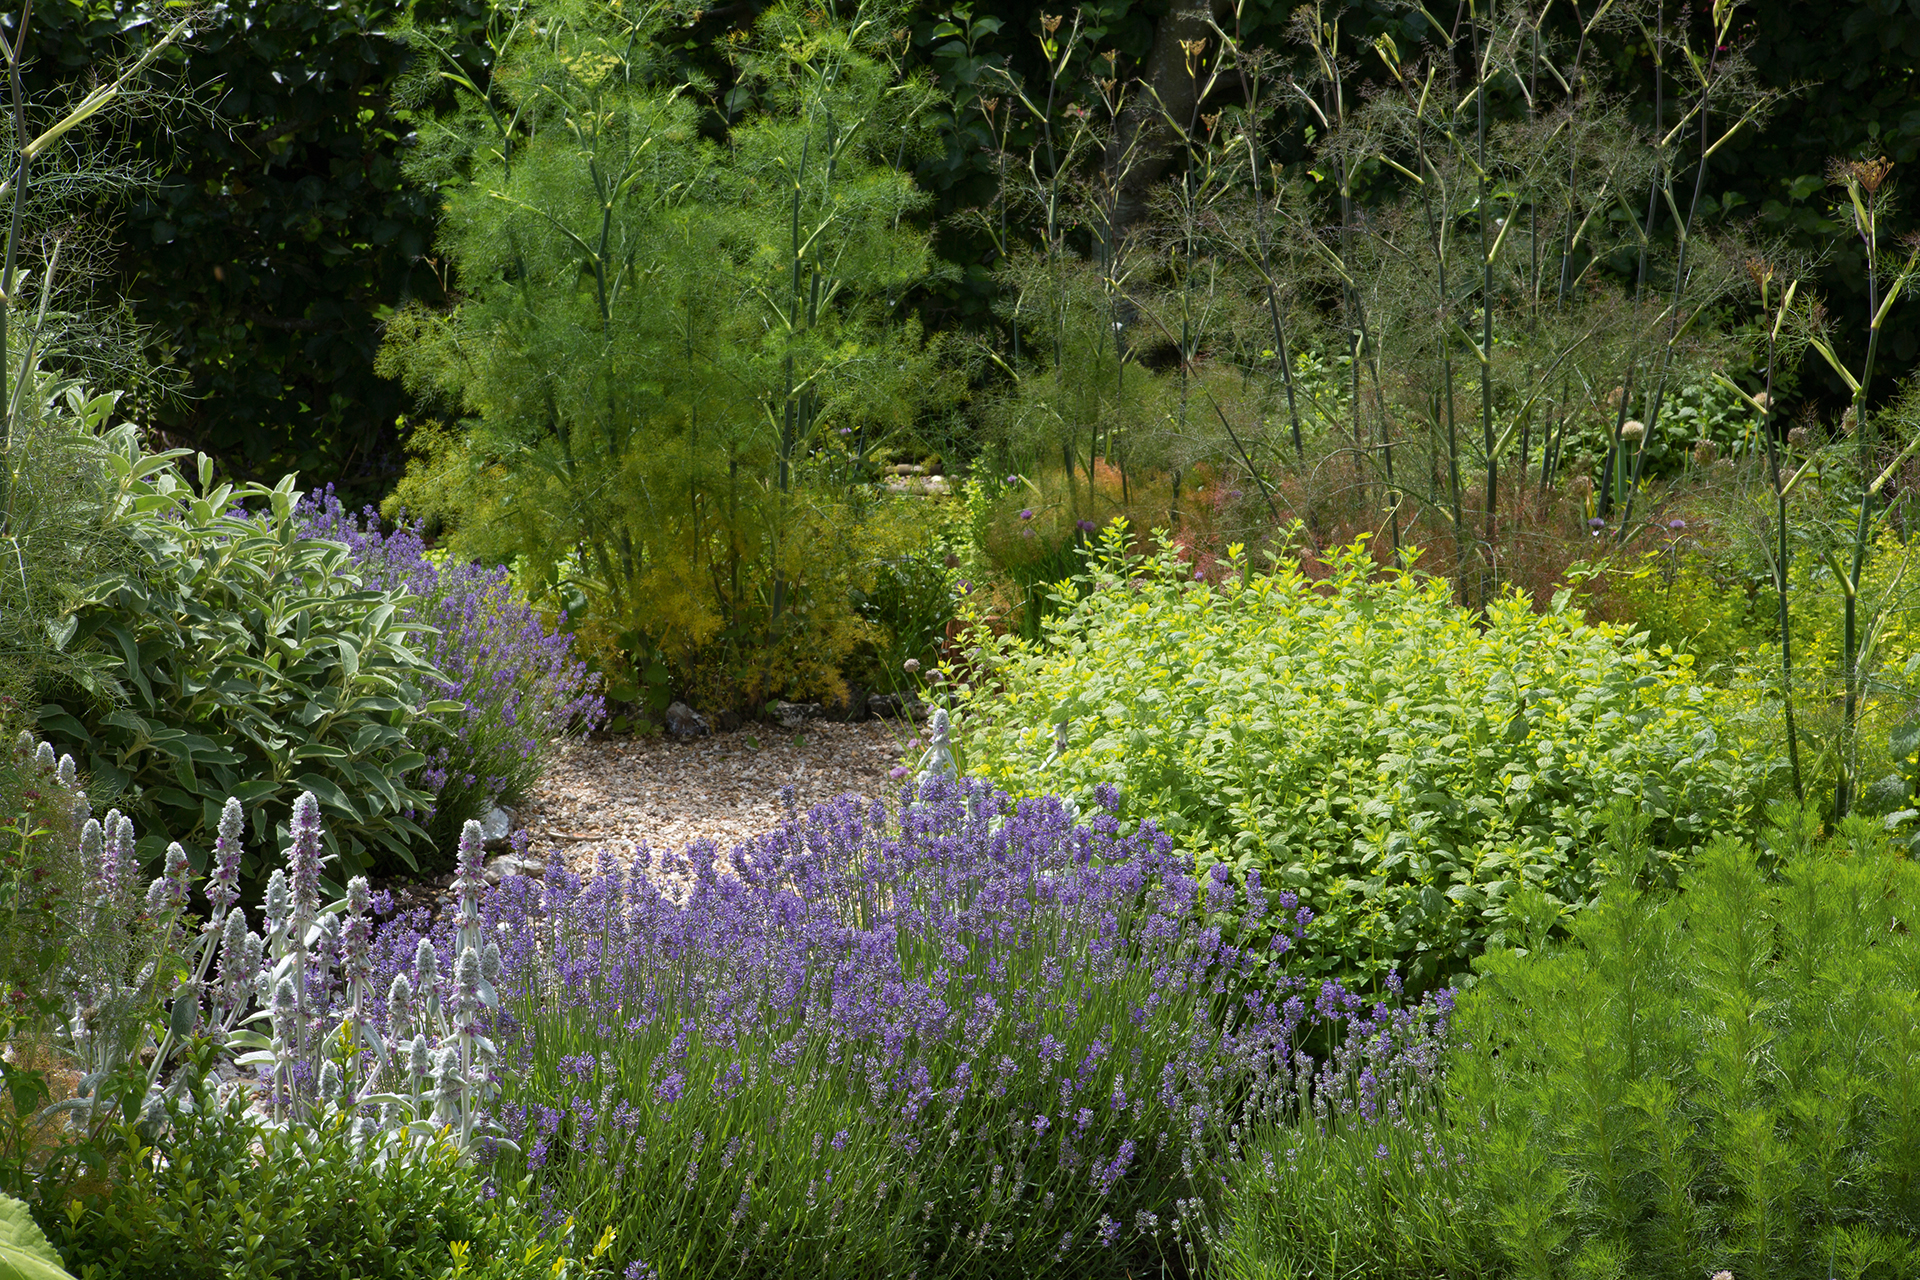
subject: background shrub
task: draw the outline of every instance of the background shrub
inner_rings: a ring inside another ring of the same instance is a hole
[[[1517,596],[1498,598],[1479,616],[1455,607],[1446,583],[1410,573],[1379,573],[1359,542],[1331,556],[1327,580],[1316,584],[1289,563],[1259,575],[1237,554],[1216,586],[1171,553],[1131,559],[1116,529],[1105,535],[1076,606],[1048,623],[1043,645],[982,637],[980,678],[958,694],[965,768],[1015,791],[1067,794],[1088,802],[1097,784],[1117,783],[1125,819],[1154,819],[1202,866],[1221,860],[1295,892],[1317,915],[1305,944],[1307,972],[1378,974],[1396,966],[1418,983],[1461,969],[1474,954],[1506,937],[1505,895],[1526,880],[1573,908],[1588,902],[1607,873],[1590,854],[1602,811],[1617,794],[1631,797],[1652,815],[1651,842],[1664,862],[1681,861],[1719,831],[1746,829],[1771,767],[1733,699],[1696,679],[1687,656],[1656,655],[1617,628],[1588,626],[1560,604],[1542,615]]]
[[[342,542],[352,550],[353,573],[372,589],[405,593],[399,616],[428,626],[411,643],[435,672],[435,695],[461,704],[461,710],[421,724],[410,740],[427,758],[419,782],[435,796],[431,818],[425,823],[439,864],[448,861],[465,820],[481,818],[494,803],[522,801],[550,758],[553,738],[576,727],[592,728],[604,715],[596,681],[574,655],[570,636],[555,629],[513,592],[508,571],[428,556],[418,524],[382,534],[378,514],[369,507],[357,520],[345,510],[330,487],[300,501],[295,512],[307,536]]]
[[[301,534],[290,475],[275,487],[214,485],[203,457],[198,493],[174,469],[170,456],[145,453],[132,425],[109,432],[109,512],[138,549],[134,567],[95,579],[76,601],[74,644],[92,644],[106,655],[114,685],[105,695],[61,686],[39,712],[39,731],[83,762],[100,800],[117,803],[140,821],[142,856],[153,862],[172,837],[203,870],[225,799],[237,796],[253,816],[258,845],[271,843],[267,813],[287,813],[297,792],[310,789],[319,799],[343,875],[376,867],[417,866],[430,845],[418,821],[433,805],[419,775],[427,761],[407,740],[424,718],[460,705],[431,701],[434,673],[409,642],[426,624],[404,620],[399,590],[368,590],[351,572],[348,547]],[[259,873],[258,854],[249,852],[245,875]],[[263,503],[253,514],[239,504]]]

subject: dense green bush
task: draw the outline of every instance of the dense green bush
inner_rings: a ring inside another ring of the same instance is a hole
[[[409,778],[425,761],[406,740],[409,719],[434,711],[432,671],[406,642],[424,624],[402,620],[397,591],[367,591],[346,569],[349,547],[300,534],[291,476],[275,487],[214,485],[203,457],[198,493],[174,469],[171,454],[147,454],[130,424],[108,432],[109,520],[122,525],[139,552],[129,570],[102,575],[80,594],[73,645],[93,644],[110,658],[117,696],[90,695],[69,685],[39,710],[39,730],[61,750],[72,752],[92,775],[97,800],[115,802],[139,820],[142,856],[154,860],[173,837],[203,869],[224,800],[237,795],[253,815],[258,840],[244,872],[251,877],[269,840],[268,813],[287,813],[297,792],[308,789],[318,797],[345,876],[378,865],[414,865],[426,835],[414,819],[432,807],[432,798]],[[239,506],[250,501],[265,504],[255,513]]]
[[[192,1106],[171,1105],[168,1130],[150,1147],[128,1132],[129,1154],[102,1195],[35,1206],[36,1216],[75,1274],[86,1280],[407,1280],[453,1276],[484,1280],[551,1280],[589,1274],[557,1238],[540,1239],[536,1208],[514,1191],[487,1196],[484,1173],[440,1143],[397,1158],[374,1158],[380,1147],[357,1142],[340,1116],[313,1129],[264,1129],[236,1097],[221,1105],[204,1086],[194,1092]]]
[[[1258,575],[1237,552],[1217,585],[1171,553],[1130,559],[1115,528],[1092,560],[1080,603],[1049,622],[1042,646],[1004,638],[982,640],[979,677],[956,697],[966,769],[1016,791],[1090,797],[1100,782],[1119,785],[1125,819],[1155,818],[1204,865],[1223,860],[1294,892],[1317,914],[1305,945],[1312,972],[1381,972],[1396,965],[1417,982],[1460,969],[1476,953],[1507,938],[1506,894],[1523,880],[1540,884],[1571,909],[1586,904],[1609,873],[1591,839],[1613,797],[1629,796],[1652,813],[1651,840],[1663,864],[1680,862],[1720,832],[1746,830],[1772,765],[1752,738],[1758,732],[1727,695],[1695,679],[1689,658],[1654,654],[1618,629],[1586,625],[1563,604],[1537,614],[1522,597],[1496,598],[1482,616],[1455,607],[1446,584],[1412,573],[1379,573],[1360,543],[1334,554],[1326,582],[1313,582],[1288,560]]]
[[[1443,1089],[1372,1115],[1262,1130],[1239,1171],[1220,1273],[1229,1280],[1306,1273],[1338,1256],[1344,1273],[1524,1277],[1698,1277],[1719,1270],[1774,1280],[1914,1277],[1920,1266],[1920,941],[1909,925],[1920,902],[1920,867],[1890,855],[1876,823],[1851,818],[1825,848],[1814,849],[1809,819],[1786,810],[1761,856],[1738,839],[1716,839],[1671,893],[1641,874],[1622,875],[1572,925],[1567,945],[1491,952],[1458,1007]],[[1542,936],[1555,919],[1553,905],[1534,893],[1533,923]],[[1635,866],[1632,837],[1614,844]]]

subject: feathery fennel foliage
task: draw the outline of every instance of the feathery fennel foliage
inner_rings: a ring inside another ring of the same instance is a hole
[[[603,651],[665,652],[692,688],[755,703],[770,694],[834,687],[838,664],[866,632],[849,599],[856,550],[842,530],[861,516],[845,488],[877,441],[908,424],[943,385],[917,326],[899,313],[903,292],[932,271],[926,235],[911,223],[923,202],[904,166],[934,95],[918,79],[901,77],[890,27],[863,8],[847,19],[786,5],[772,10],[732,54],[741,75],[717,113],[699,102],[709,86],[673,82],[658,45],[665,8],[546,3],[503,10],[493,85],[429,128],[416,171],[450,191],[441,247],[458,280],[462,301],[448,313],[408,312],[392,326],[381,361],[451,421],[415,437],[423,452],[395,499],[411,511],[446,518],[456,550],[498,560],[518,557]]]

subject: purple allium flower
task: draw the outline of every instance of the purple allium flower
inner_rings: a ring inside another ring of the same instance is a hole
[[[1598,516],[1588,519],[1588,527],[1596,532],[1604,528],[1605,524],[1605,520]]]
[[[1668,528],[1673,531],[1678,531],[1683,530],[1687,527],[1687,523],[1684,519],[1676,518],[1669,521]]]
[[[1016,474],[1010,474],[1005,479],[1005,483],[1010,486],[1020,482],[1020,477]]]
[[[1024,521],[1029,521],[1033,519],[1034,513],[1032,509],[1028,508],[1022,508],[1018,514],[1018,518]]]
[[[1090,533],[1095,531],[1097,527],[1093,521],[1086,519],[1080,519],[1076,521],[1076,528],[1083,533]]]

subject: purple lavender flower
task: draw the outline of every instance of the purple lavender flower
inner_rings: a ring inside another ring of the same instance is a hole
[[[308,494],[297,508],[306,535],[346,543],[356,571],[370,588],[407,591],[404,621],[426,623],[432,628],[410,641],[442,679],[441,696],[464,704],[448,723],[423,722],[417,739],[428,760],[420,779],[438,798],[429,826],[441,848],[448,845],[464,820],[483,814],[490,805],[523,792],[539,777],[550,752],[549,740],[575,726],[590,728],[605,717],[597,680],[573,654],[571,637],[547,622],[534,608],[514,595],[507,569],[429,560],[420,522],[382,533],[379,514],[369,507],[358,518],[347,511],[330,487]]]

